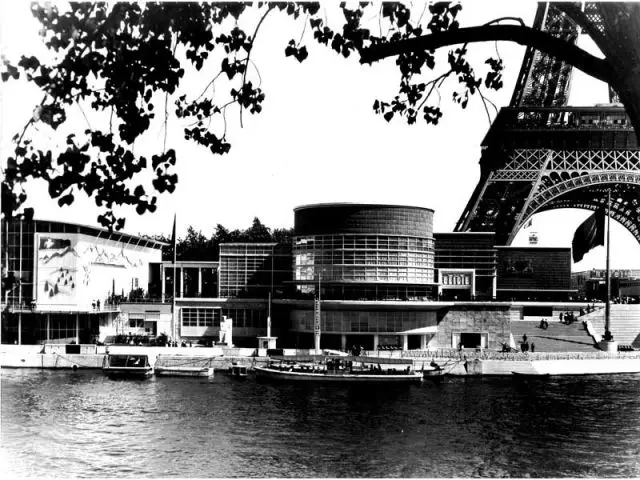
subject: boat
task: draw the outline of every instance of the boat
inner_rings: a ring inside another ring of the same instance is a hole
[[[428,369],[425,369],[421,370],[422,374],[423,374],[423,378],[428,379],[442,379],[443,376],[444,378],[445,373],[445,369],[439,366],[435,366],[437,367],[432,367]]]
[[[139,354],[106,354],[103,364],[103,372],[111,377],[130,378],[145,378],[153,374],[153,369],[149,363],[148,356]]]
[[[229,372],[232,377],[242,379],[246,378],[248,375],[248,370],[247,366],[239,365],[235,362],[233,362]]]
[[[183,376],[210,377],[214,377],[214,369],[211,364],[211,358],[207,357],[188,357],[176,355],[163,355],[161,354],[157,357],[154,370],[156,375],[163,376]]]
[[[541,378],[546,378],[550,376],[550,374],[548,373],[526,373],[522,372],[512,371],[512,375],[517,378],[527,379],[530,378],[536,379]]]
[[[405,359],[353,356],[340,357],[315,355],[303,357],[273,357],[267,366],[256,366],[255,371],[258,379],[263,379],[287,381],[321,381],[358,383],[363,382],[404,383],[418,383],[422,381],[424,374],[412,370],[413,361]]]

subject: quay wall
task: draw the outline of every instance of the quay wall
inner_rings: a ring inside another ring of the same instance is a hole
[[[5,368],[27,368],[50,369],[101,369],[105,358],[105,354],[77,354],[63,355],[55,353],[48,354],[32,353],[21,354],[18,352],[9,353],[3,351],[0,355],[0,367]]]
[[[0,367],[7,368],[69,369],[101,369],[106,355],[106,350],[104,346],[94,348],[95,353],[71,354],[65,354],[64,350],[55,345],[3,345],[0,351]],[[108,346],[108,352],[118,354],[142,354],[148,356],[150,364],[154,366],[159,355],[164,355],[174,358],[211,358],[214,369],[219,370],[229,369],[234,362],[240,365],[250,367],[257,363],[263,363],[267,361],[267,357],[254,357],[255,349],[244,349],[213,347],[209,348],[179,348],[128,346]]]
[[[520,311],[515,308],[468,304],[456,306],[439,314],[437,333],[429,345],[442,348],[457,347],[457,342],[454,338],[454,335],[466,332],[486,334],[488,340],[486,348],[497,349],[504,343],[510,344],[511,321],[519,319]]]
[[[450,348],[428,352],[410,352],[414,354],[410,357],[403,351],[389,357],[402,357],[413,360],[413,365],[416,370],[429,369],[432,360],[441,366],[446,374],[463,376],[484,375],[510,375],[515,372],[523,374],[562,375],[586,375],[640,372],[640,352],[544,353],[506,353],[485,351],[481,352],[459,352]],[[42,346],[12,346],[4,346],[0,352],[0,366],[4,368],[70,369],[101,369],[105,358],[104,347],[99,347],[99,352],[92,354],[82,354],[42,353]],[[155,365],[158,355],[165,355],[174,359],[184,357],[186,362],[190,359],[210,358],[214,369],[220,371],[228,370],[234,363],[250,368],[268,362],[268,356],[251,356],[247,354],[251,349],[226,349],[217,347],[209,348],[187,348],[175,349],[160,347],[113,346],[108,348],[110,353],[148,354],[151,365]],[[299,351],[287,353],[303,353]]]

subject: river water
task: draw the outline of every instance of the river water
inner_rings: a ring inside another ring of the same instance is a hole
[[[378,385],[274,384],[235,380],[217,373],[215,378],[153,378],[145,380],[110,380],[97,371],[1,370],[1,466],[3,475],[37,477],[457,477],[593,477],[640,477],[640,375],[554,378],[528,381],[500,378],[455,378],[409,386]]]

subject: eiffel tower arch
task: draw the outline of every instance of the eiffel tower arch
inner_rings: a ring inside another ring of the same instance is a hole
[[[570,66],[532,48],[527,48],[510,106],[501,110],[482,143],[480,180],[455,227],[457,231],[495,232],[497,244],[510,245],[519,231],[535,213],[564,208],[596,209],[606,201],[607,191],[611,191],[612,205],[611,216],[627,228],[640,244],[640,151],[634,130],[622,106],[618,106],[615,92],[609,89],[611,104],[592,107],[567,107],[572,71]],[[575,43],[580,32],[574,22],[550,4],[539,4],[533,26]],[[586,4],[587,14],[591,8]]]

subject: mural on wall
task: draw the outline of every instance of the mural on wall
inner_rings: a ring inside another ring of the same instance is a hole
[[[505,259],[504,264],[504,274],[507,275],[512,276],[529,277],[533,275],[533,268],[532,263],[530,259]]]
[[[141,258],[133,258],[130,251],[128,256],[124,248],[115,249],[111,246],[89,244],[82,252],[83,263],[82,267],[83,271],[83,284],[89,287],[92,276],[92,271],[96,268],[134,269],[142,266],[143,262]],[[110,291],[111,294],[116,294],[116,291]]]
[[[77,280],[77,261],[78,255],[75,242],[68,238],[60,238],[44,235],[39,238],[38,261],[38,268],[40,273],[39,290],[46,302],[50,303],[54,299],[54,304],[60,298],[65,304],[75,296]]]
[[[143,261],[139,258],[134,258],[130,255],[128,256],[123,247],[118,250],[114,250],[113,247],[109,248],[105,246],[100,246],[95,244],[93,245],[89,245],[83,253],[83,258],[89,259],[91,264],[96,265],[125,268],[136,268],[142,265]]]
[[[77,308],[91,310],[107,305],[107,300],[114,294],[128,294],[130,290],[148,283],[148,262],[159,261],[161,252],[147,248],[142,248],[103,238],[98,238],[83,234],[65,233],[37,233],[37,302],[41,308]]]

